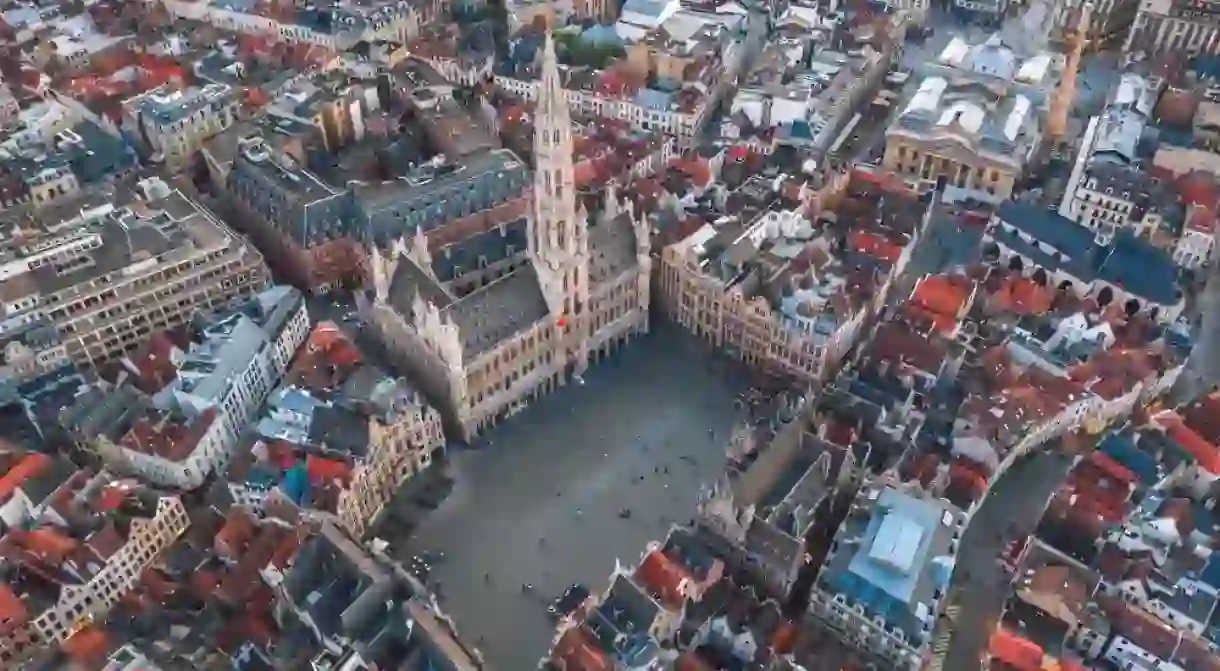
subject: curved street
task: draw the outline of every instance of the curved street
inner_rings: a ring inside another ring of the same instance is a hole
[[[1014,540],[1034,532],[1043,514],[1047,502],[1067,475],[1075,456],[1058,451],[1053,442],[1046,451],[1038,451],[1013,465],[994,487],[974,514],[963,535],[949,593],[950,603],[959,608],[943,663],[940,668],[950,671],[965,671],[979,668],[994,628],[999,621],[1010,589],[1008,575],[998,560],[1005,548]]]

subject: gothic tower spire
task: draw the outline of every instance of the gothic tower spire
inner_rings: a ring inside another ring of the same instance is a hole
[[[562,298],[562,304],[552,306],[569,332],[576,330],[576,369],[582,371],[587,357],[583,313],[588,305],[589,295],[587,224],[582,218],[576,204],[571,121],[562,84],[552,36],[548,30],[545,44],[534,115],[535,125],[533,148],[535,161],[534,184],[534,207],[529,236],[530,253],[552,285],[552,294]]]

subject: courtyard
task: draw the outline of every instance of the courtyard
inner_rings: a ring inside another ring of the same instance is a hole
[[[555,628],[546,607],[572,583],[583,583],[596,594],[605,588],[617,560],[633,566],[649,541],[662,540],[673,523],[690,521],[701,486],[722,474],[725,463],[724,443],[739,413],[735,402],[747,383],[732,367],[712,357],[700,344],[672,327],[665,327],[627,346],[586,374],[584,385],[572,383],[486,434],[472,448],[451,452],[448,472],[454,482],[451,494],[406,537],[388,527],[378,533],[401,559],[426,553],[432,560],[429,581],[442,596],[442,609],[453,618],[462,637],[480,649],[491,666],[502,671],[532,670],[549,648]]]

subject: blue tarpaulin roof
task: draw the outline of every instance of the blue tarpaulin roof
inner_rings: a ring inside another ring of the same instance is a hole
[[[305,501],[309,493],[309,479],[305,462],[300,461],[287,471],[279,486],[290,500],[299,505]]]

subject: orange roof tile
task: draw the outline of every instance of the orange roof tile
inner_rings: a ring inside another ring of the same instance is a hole
[[[28,613],[23,602],[6,584],[0,583],[0,635],[6,635],[17,629],[28,621]]]
[[[689,572],[658,549],[648,554],[635,571],[635,579],[649,592],[657,596],[662,603],[671,607],[679,607],[684,600],[682,585],[693,579]]]
[[[216,535],[214,539],[214,548],[220,556],[235,560],[242,555],[257,531],[256,522],[245,510],[235,505],[230,510],[224,525]]]
[[[792,652],[797,640],[798,632],[796,625],[789,621],[785,621],[775,632],[771,639],[771,649],[778,655],[783,655]]]
[[[1192,209],[1188,218],[1187,227],[1195,231],[1209,234],[1214,231],[1216,224],[1216,218],[1212,210],[1205,206],[1199,206]]]
[[[993,657],[1019,671],[1037,671],[1042,668],[1043,654],[1042,649],[1034,643],[1025,638],[1016,635],[1001,626],[993,634],[990,643],[990,652]]]
[[[216,408],[206,408],[197,419],[189,424],[177,421],[163,420],[154,421],[149,417],[140,417],[123,437],[120,442],[123,447],[134,451],[158,456],[175,461],[186,459],[196,448],[217,416]]]
[[[105,655],[109,644],[108,637],[103,629],[93,626],[86,626],[61,644],[61,648],[71,657],[79,661],[95,660]]]
[[[688,651],[680,656],[676,662],[674,667],[674,671],[715,671],[714,667],[709,664],[694,652]]]
[[[1136,479],[1136,474],[1104,453],[1099,451],[1093,451],[1090,456],[1090,461],[1100,469],[1109,478],[1120,481],[1123,484],[1132,484]]]
[[[855,251],[892,263],[897,262],[903,247],[895,244],[876,234],[864,231],[855,231],[850,237],[850,244]]]
[[[564,633],[556,644],[551,658],[566,671],[612,671],[613,665],[583,626],[576,626],[570,628]]]
[[[129,481],[116,481],[109,484],[103,488],[97,500],[96,505],[99,510],[103,512],[116,509],[120,506],[127,500],[128,496],[134,485]]]
[[[350,465],[344,461],[319,457],[311,454],[307,456],[306,467],[309,478],[311,482],[328,481],[337,481],[346,482],[351,478],[352,469]]]
[[[957,328],[958,316],[970,299],[973,289],[973,282],[964,276],[934,275],[923,279],[918,283],[907,304],[932,320],[933,324],[939,332],[952,332]]]
[[[1154,416],[1153,421],[1164,428],[1168,437],[1194,456],[1201,467],[1213,474],[1220,474],[1220,450],[1185,424],[1180,416],[1175,411],[1166,411]]]
[[[1053,303],[1054,295],[1050,290],[1031,278],[1027,278],[1019,276],[1009,276],[994,295],[1003,311],[1030,315],[1043,314],[1049,311]]]
[[[0,478],[0,501],[5,501],[27,479],[41,473],[51,465],[53,459],[44,453],[32,453],[27,455]]]
[[[60,533],[52,528],[45,527],[36,530],[24,532],[11,532],[17,544],[34,554],[44,558],[54,558],[60,561],[75,551],[80,546],[77,541]]]
[[[960,276],[932,275],[921,280],[917,285],[910,300],[937,314],[956,315],[968,299],[972,288],[971,283],[968,279]]]

